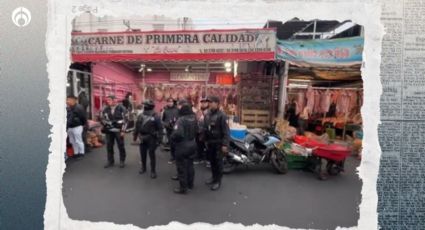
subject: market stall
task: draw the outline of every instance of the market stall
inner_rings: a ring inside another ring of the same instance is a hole
[[[269,126],[271,119],[270,111],[271,97],[269,83],[258,93],[254,104],[249,105],[251,100],[249,95],[253,91],[246,86],[255,88],[258,84],[265,80],[261,63],[265,61],[275,61],[276,29],[263,28],[261,29],[204,30],[178,31],[108,32],[97,32],[91,33],[73,32],[72,37],[71,57],[75,63],[91,63],[93,71],[93,101],[96,112],[101,109],[104,97],[109,94],[115,94],[120,101],[130,92],[133,96],[133,101],[137,104],[148,98],[155,101],[157,113],[165,106],[166,99],[170,97],[174,99],[187,99],[197,108],[201,97],[208,95],[215,95],[220,97],[222,104],[222,109],[231,117],[249,126],[262,127]],[[265,107],[258,110],[255,106]],[[248,118],[255,115],[254,119]]]
[[[282,144],[289,154],[288,163],[295,163],[302,166],[306,156],[300,158],[300,155],[305,154],[308,147],[322,148],[323,150],[310,151],[310,155],[320,155],[320,159],[335,155],[338,151],[345,154],[349,150],[352,154],[360,155],[361,150],[362,128],[361,107],[363,103],[363,87],[360,69],[362,58],[363,37],[326,40],[278,41],[277,58],[286,62],[287,71],[284,77],[283,91],[285,96],[281,102],[285,104],[283,113],[288,125],[283,132],[291,126],[293,134],[286,138],[289,142]],[[325,155],[331,151],[334,155]],[[315,143],[310,146],[306,143]]]

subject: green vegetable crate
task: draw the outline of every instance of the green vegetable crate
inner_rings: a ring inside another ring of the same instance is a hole
[[[307,167],[307,157],[301,156],[302,155],[287,154],[288,169],[303,169]]]
[[[307,157],[299,155],[291,154],[291,145],[290,143],[286,143],[283,145],[283,149],[286,154],[287,157],[288,169],[302,169],[306,168],[308,164],[307,159]]]

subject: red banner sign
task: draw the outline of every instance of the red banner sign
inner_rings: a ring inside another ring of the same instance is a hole
[[[271,29],[243,29],[239,30],[214,30],[192,31],[165,31],[143,32],[124,32],[94,33],[73,33],[72,36],[71,46],[72,60],[76,62],[95,61],[117,61],[140,60],[158,61],[177,60],[274,60],[275,56],[276,38],[275,30]]]

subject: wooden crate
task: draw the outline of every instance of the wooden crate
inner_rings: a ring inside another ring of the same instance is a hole
[[[269,111],[261,110],[242,110],[242,116],[241,123],[249,128],[266,128],[270,127],[270,113]]]

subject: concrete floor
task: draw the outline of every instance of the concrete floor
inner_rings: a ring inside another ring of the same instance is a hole
[[[360,161],[350,157],[346,163],[346,172],[340,176],[332,177],[326,181],[319,181],[312,173],[294,170],[290,171],[285,175],[275,174],[269,165],[248,168],[240,168],[235,172],[224,177],[222,189],[215,192],[210,191],[204,184],[204,180],[210,176],[210,171],[203,165],[196,165],[195,189],[189,195],[176,195],[171,191],[178,184],[169,178],[175,173],[175,165],[168,165],[169,153],[158,149],[157,154],[157,166],[158,178],[154,180],[150,178],[149,174],[139,175],[138,172],[140,159],[137,146],[131,145],[129,138],[126,145],[127,151],[127,158],[126,167],[122,169],[116,166],[110,169],[102,168],[106,161],[105,147],[93,150],[83,159],[76,161],[72,159],[68,161],[63,180],[63,193],[64,201],[68,214],[72,219],[96,221],[109,221],[119,224],[133,224],[144,228],[154,225],[165,225],[172,221],[177,221],[187,224],[202,222],[217,224],[225,222],[241,223],[245,225],[260,224],[264,225],[271,224],[296,228],[334,229],[338,226],[345,227],[356,226],[359,217],[358,206],[361,200],[361,182],[355,171]]]

